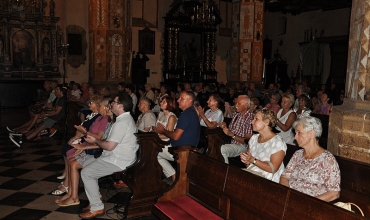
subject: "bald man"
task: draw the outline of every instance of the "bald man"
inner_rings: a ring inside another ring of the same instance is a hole
[[[228,157],[235,157],[240,155],[240,153],[245,153],[247,150],[247,146],[246,142],[252,135],[252,125],[251,125],[253,118],[253,113],[249,111],[250,101],[249,97],[245,95],[239,95],[235,103],[236,111],[228,128],[224,122],[219,125],[223,130],[225,134],[231,137],[232,139],[230,144],[225,144],[221,146],[221,153],[224,157],[225,163],[229,164]]]

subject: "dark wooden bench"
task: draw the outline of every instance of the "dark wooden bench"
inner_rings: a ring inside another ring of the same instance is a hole
[[[335,156],[340,168],[341,172],[341,191],[340,198],[335,201],[350,202],[354,203],[360,207],[366,216],[370,216],[370,165],[368,164],[344,158],[339,156]],[[221,145],[226,142],[227,136],[223,134],[222,129],[208,129],[207,131],[209,144],[205,155],[220,161],[223,162],[224,160],[221,154],[220,149]],[[283,162],[286,167],[296,150],[303,149],[298,146],[287,144],[287,148],[286,155]]]
[[[130,201],[123,201],[124,205],[125,205],[124,218],[130,218],[147,215],[151,214],[151,209],[153,205],[163,193],[166,184],[161,180],[162,172],[162,168],[158,162],[157,157],[158,153],[161,152],[163,147],[170,143],[164,141],[159,138],[158,134],[151,132],[146,133],[138,133],[136,134],[139,144],[138,156],[136,162],[125,170],[122,176],[122,180],[129,186],[132,191],[132,193]]]
[[[154,206],[152,210],[155,215],[161,219],[260,219],[334,219],[338,220],[343,219],[365,219],[360,216],[320,200],[242,170],[196,152],[190,151],[176,151],[177,158],[186,164],[183,172],[179,173],[179,181],[175,184],[181,184],[181,188],[176,189],[176,192],[171,190],[165,193]]]

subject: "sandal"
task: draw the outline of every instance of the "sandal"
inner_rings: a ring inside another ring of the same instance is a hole
[[[53,195],[54,195],[58,196],[63,195],[63,194],[68,192],[68,186],[65,186],[63,183],[63,181],[60,186],[57,188],[59,189],[57,189],[50,193]],[[61,186],[66,190],[63,191],[58,188],[61,187]]]
[[[64,200],[57,204],[60,205],[58,206],[64,207],[78,205],[80,204],[80,201],[79,200],[75,201],[76,200],[72,199],[74,201],[71,203],[66,203],[66,200]]]

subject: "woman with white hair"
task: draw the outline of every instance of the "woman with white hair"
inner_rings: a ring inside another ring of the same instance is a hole
[[[340,192],[340,170],[335,158],[330,152],[322,148],[318,143],[318,139],[322,133],[322,128],[321,121],[315,117],[307,116],[299,119],[293,124],[296,132],[295,138],[299,146],[303,148],[303,149],[296,151],[290,160],[285,170],[281,176],[280,181],[281,184],[289,187],[322,200],[329,202],[339,198]]]

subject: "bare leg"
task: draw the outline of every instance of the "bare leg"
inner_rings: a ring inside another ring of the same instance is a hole
[[[85,120],[85,116],[81,111],[80,114],[80,118],[81,122],[84,122]]]
[[[41,130],[45,129],[45,126],[43,125],[41,125],[33,129],[28,133],[26,135],[27,140],[30,140],[36,137],[41,131]]]
[[[71,179],[69,169],[69,163],[76,160],[74,158],[66,159],[68,158],[64,157],[65,165],[65,169],[66,177],[63,183],[64,186],[68,187],[68,193],[67,193],[63,196],[55,201],[57,203],[59,203],[64,200],[68,199],[71,195],[71,187],[69,187],[71,185],[70,182]],[[59,187],[58,189],[62,191],[64,190],[64,187]]]
[[[80,164],[75,160],[70,160],[69,163],[69,170],[70,182],[69,193],[68,191],[69,197],[65,196],[65,200],[64,198],[62,202],[62,196],[60,203],[59,201],[59,205],[76,203],[79,202],[78,194],[78,190],[79,178],[80,178],[79,173],[79,169],[82,169],[82,165]]]

